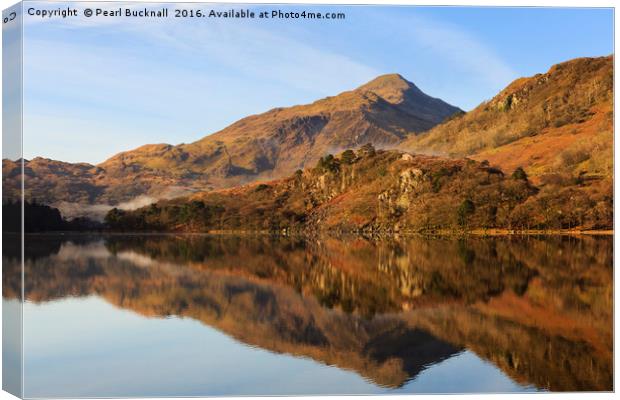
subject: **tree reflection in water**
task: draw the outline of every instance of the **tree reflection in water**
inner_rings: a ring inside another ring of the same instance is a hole
[[[416,237],[374,241],[358,238],[328,238],[302,239],[265,237],[138,235],[116,236],[75,236],[34,235],[25,237],[25,291],[28,302],[44,302],[69,296],[97,295],[118,306],[149,316],[183,315],[208,324],[245,343],[280,353],[309,357],[317,361],[355,371],[378,385],[399,388],[428,366],[441,361],[466,348],[495,364],[515,381],[552,390],[612,390],[612,333],[613,237],[509,237],[453,239]],[[3,262],[3,297],[12,299],[18,295],[20,278],[17,254],[8,253],[20,238],[5,235]]]

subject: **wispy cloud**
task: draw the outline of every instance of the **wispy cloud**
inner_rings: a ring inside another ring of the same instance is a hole
[[[430,94],[441,98],[465,109],[471,109],[485,99],[493,95],[513,80],[519,76],[511,64],[505,61],[494,46],[499,41],[492,41],[488,36],[480,37],[463,26],[437,19],[432,14],[423,8],[409,8],[407,13],[397,9],[364,9],[365,19],[382,28],[381,33],[374,35],[374,39],[390,43],[391,52],[385,54],[385,65],[393,70],[395,66],[404,68],[401,72]]]
[[[294,39],[282,34],[274,33],[274,25],[269,23],[262,25],[255,21],[205,20],[149,20],[149,24],[139,19],[109,18],[89,18],[83,17],[54,21],[65,29],[79,30],[108,29],[137,36],[155,45],[173,50],[171,57],[176,53],[190,55],[194,58],[217,63],[240,72],[245,76],[253,76],[258,79],[266,79],[284,84],[289,87],[312,91],[328,91],[336,87],[343,90],[375,77],[378,73],[376,69],[343,55],[312,46],[299,39]],[[80,16],[83,9],[90,7],[148,9],[174,8],[174,4],[126,3],[76,3]],[[229,10],[231,5],[210,5],[210,9]],[[46,21],[39,18],[28,18],[27,24],[39,24]],[[90,48],[88,52],[97,56],[97,49]],[[79,31],[72,34],[79,35]]]
[[[440,57],[453,63],[461,68],[467,69],[470,73],[495,86],[504,86],[519,75],[479,38],[457,26],[450,24],[437,22],[427,18],[412,16],[410,20],[411,39],[431,49]]]

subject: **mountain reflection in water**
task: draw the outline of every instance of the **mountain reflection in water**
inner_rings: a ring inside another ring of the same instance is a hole
[[[387,388],[400,388],[425,369],[465,350],[493,363],[515,382],[555,391],[612,391],[612,292],[613,286],[612,237],[512,237],[453,239],[414,238],[373,241],[357,238],[298,239],[263,237],[139,235],[107,236],[32,236],[25,237],[25,293],[27,301],[38,304],[69,297],[98,296],[118,307],[151,317],[178,316],[190,318],[212,327],[241,342],[273,352],[307,358],[355,372],[376,385]],[[4,235],[3,298],[18,297],[20,274],[16,254],[6,253],[17,246],[19,238]]]

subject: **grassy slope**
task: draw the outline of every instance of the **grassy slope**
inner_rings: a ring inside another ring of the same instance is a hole
[[[544,175],[555,174],[576,175],[582,173],[605,177],[611,177],[613,169],[613,56],[598,58],[581,58],[555,65],[546,73],[516,80],[490,101],[483,103],[474,110],[438,126],[424,134],[406,139],[401,146],[404,150],[461,157],[468,156],[481,161],[486,160],[510,172],[519,166],[523,167],[535,182],[541,182]]]

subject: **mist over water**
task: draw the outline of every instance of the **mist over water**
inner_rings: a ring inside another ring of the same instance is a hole
[[[64,218],[71,219],[81,217],[85,217],[97,221],[102,222],[108,212],[114,208],[127,211],[134,210],[144,207],[162,200],[166,200],[190,195],[197,190],[178,186],[171,186],[161,190],[157,195],[141,195],[137,196],[131,200],[114,205],[108,204],[90,204],[74,203],[62,201],[52,204],[52,206],[58,209]]]

